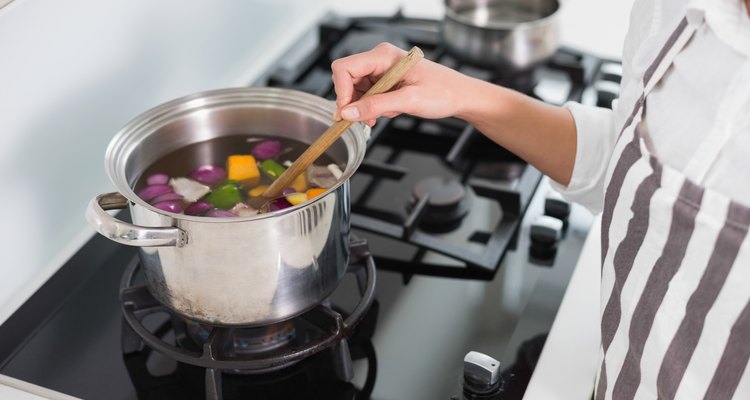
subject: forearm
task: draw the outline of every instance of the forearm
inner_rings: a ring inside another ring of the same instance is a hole
[[[541,102],[523,94],[482,81],[471,78],[466,81],[466,97],[462,102],[459,112],[456,116],[467,121],[492,140],[520,157],[560,184],[567,185],[571,177],[575,161],[577,137],[575,121],[572,116],[566,109]]]

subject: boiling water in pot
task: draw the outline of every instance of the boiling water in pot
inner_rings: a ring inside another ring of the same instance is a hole
[[[143,200],[164,211],[200,216],[219,217],[250,216],[259,213],[274,211],[303,203],[321,194],[335,184],[341,173],[341,167],[328,155],[324,153],[306,173],[301,175],[284,192],[282,196],[269,202],[260,197],[267,186],[283,172],[285,168],[307,149],[308,145],[294,139],[261,135],[234,135],[220,137],[186,146],[166,155],[148,167],[137,181],[135,191]]]

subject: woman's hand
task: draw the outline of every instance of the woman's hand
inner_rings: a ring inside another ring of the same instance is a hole
[[[337,109],[333,118],[355,121],[363,121],[372,126],[379,116],[392,117],[404,113],[430,119],[449,117],[464,119],[489,138],[522,158],[561,184],[567,185],[571,176],[576,155],[577,137],[575,122],[572,116],[566,109],[550,105],[509,89],[467,76],[429,60],[422,60],[410,69],[393,91],[361,99],[362,95],[393,65],[403,58],[406,52],[390,44],[383,43],[366,52],[335,60],[332,65],[334,86],[337,97]]]
[[[387,43],[382,43],[371,50],[336,60],[332,64],[332,76],[337,98],[337,108],[334,118],[355,121],[363,121],[372,126],[377,118],[382,116],[391,117],[404,113],[426,118],[442,118],[460,114],[464,105],[462,86],[462,81],[470,79],[463,74],[428,60],[421,60],[408,72],[394,90],[387,93],[370,96],[364,99],[359,99],[388,69],[404,57],[406,51]]]

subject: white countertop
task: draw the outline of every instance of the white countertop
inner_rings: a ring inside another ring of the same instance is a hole
[[[524,400],[589,400],[593,392],[595,376],[597,372],[601,338],[599,321],[600,309],[600,218],[596,218],[585,243],[578,264],[569,284],[524,397]]]
[[[78,400],[77,398],[70,396],[35,385],[4,375],[0,375],[0,399],[7,400]]]

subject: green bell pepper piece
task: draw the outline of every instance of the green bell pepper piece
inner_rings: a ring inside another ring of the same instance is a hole
[[[212,190],[212,191],[207,197],[207,199],[214,207],[225,210],[231,208],[242,200],[241,192],[236,183],[228,182]]]
[[[266,159],[261,164],[261,168],[264,172],[267,175],[273,180],[277,179],[285,170],[285,168],[272,159]]]

